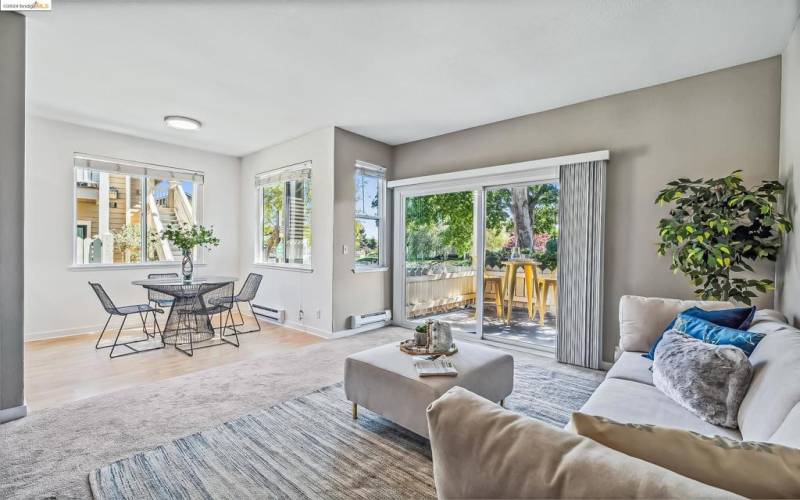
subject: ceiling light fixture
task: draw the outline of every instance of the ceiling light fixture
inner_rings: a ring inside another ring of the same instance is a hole
[[[172,128],[183,130],[196,130],[202,127],[202,123],[195,119],[187,117],[174,115],[169,115],[164,117],[164,121],[166,125]]]

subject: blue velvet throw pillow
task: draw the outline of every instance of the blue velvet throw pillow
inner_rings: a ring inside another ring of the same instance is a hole
[[[764,338],[765,334],[753,332],[720,326],[705,320],[687,315],[683,313],[678,316],[673,327],[674,330],[695,338],[709,344],[720,345],[731,345],[742,349],[748,357],[750,356],[759,342]]]
[[[686,315],[704,320],[712,323],[716,325],[741,330],[747,330],[752,322],[757,307],[736,308],[710,311],[702,309],[698,307],[692,307],[681,313]],[[648,353],[641,355],[644,357],[654,361],[656,347],[663,336],[663,332],[653,345]],[[664,333],[673,329],[677,318],[675,318],[665,329]]]

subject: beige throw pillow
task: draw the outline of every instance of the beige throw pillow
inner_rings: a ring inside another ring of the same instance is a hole
[[[644,424],[624,424],[604,418],[576,412],[572,416],[571,426],[579,434],[615,450],[660,466],[701,482],[751,498],[800,498],[800,450],[770,443],[739,441],[719,436],[710,437],[684,430]]]

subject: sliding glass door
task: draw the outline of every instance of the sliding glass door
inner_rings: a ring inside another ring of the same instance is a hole
[[[463,188],[450,185],[434,184],[395,190],[395,318],[401,324],[412,327],[429,319],[447,322],[455,335],[464,335],[489,341],[512,343],[552,352],[556,342],[558,215],[559,188],[555,171],[551,170],[527,176],[515,176],[512,182],[503,182],[503,177],[462,182]]]
[[[484,301],[482,334],[484,339],[522,344],[554,352],[557,335],[555,313],[557,289],[558,210],[559,184],[554,181],[485,187],[484,248]]]
[[[433,319],[448,323],[455,334],[476,334],[476,239],[475,234],[476,216],[476,193],[472,191],[461,191],[424,194],[406,197],[404,201],[404,272],[405,318],[413,323]]]

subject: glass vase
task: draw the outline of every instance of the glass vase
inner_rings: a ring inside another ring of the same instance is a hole
[[[183,281],[186,283],[191,283],[192,279],[194,265],[193,267],[192,251],[184,251],[183,254],[182,265],[181,270],[182,268]]]

